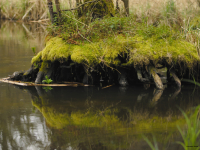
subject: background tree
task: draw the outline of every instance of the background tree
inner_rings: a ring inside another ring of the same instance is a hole
[[[129,0],[122,0],[124,3],[124,5],[127,16],[129,15]]]
[[[60,7],[60,3],[59,0],[55,0],[55,2],[57,13],[58,21],[60,24],[62,16]]]
[[[47,3],[49,10],[51,23],[53,24],[54,23],[54,19],[53,6],[52,0],[47,0]]]

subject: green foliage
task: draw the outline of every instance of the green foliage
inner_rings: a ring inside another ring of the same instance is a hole
[[[46,74],[45,78],[46,79],[41,82],[49,84],[54,80],[49,79],[47,75]]]
[[[178,143],[183,146],[183,147],[185,150],[189,150],[191,148],[187,146],[195,146],[192,148],[196,150],[200,149],[199,145],[200,145],[199,139],[200,129],[200,122],[198,117],[200,108],[200,106],[197,106],[193,114],[189,117],[188,116],[184,111],[180,109],[180,110],[182,113],[186,121],[187,126],[187,130],[186,131],[181,129],[178,125],[177,127],[178,129],[181,134],[182,137],[184,141],[184,143],[180,142],[176,142]],[[196,146],[198,147],[195,147]]]
[[[32,51],[34,54],[35,56],[36,54],[36,52],[35,47],[32,47]]]

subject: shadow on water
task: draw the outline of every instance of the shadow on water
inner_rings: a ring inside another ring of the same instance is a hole
[[[189,86],[181,90],[173,87],[169,87],[163,91],[157,90],[153,88],[145,89],[141,87],[130,87],[126,88],[122,87],[112,87],[105,89],[99,89],[99,87],[79,87],[75,88],[67,87],[55,87],[48,91],[41,87],[16,87],[27,91],[32,96],[32,105],[38,109],[41,112],[45,119],[46,124],[52,131],[50,135],[51,143],[50,147],[53,149],[61,147],[85,150],[90,149],[149,149],[149,146],[143,141],[142,134],[144,134],[151,139],[153,133],[156,137],[160,147],[167,149],[181,149],[181,146],[174,142],[181,139],[177,128],[177,124],[184,128],[185,121],[180,111],[177,106],[189,114],[193,110],[192,108],[200,104],[198,91],[193,87]]]

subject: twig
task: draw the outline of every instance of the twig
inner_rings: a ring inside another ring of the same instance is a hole
[[[27,15],[32,9],[35,5],[35,2],[26,12],[22,18],[23,21]]]
[[[93,43],[81,34],[80,33],[79,31],[78,33],[79,35],[86,40],[91,43]]]
[[[86,2],[80,5],[75,8],[63,10],[61,11],[70,11],[75,10],[86,4],[91,3],[98,1],[100,0],[94,0],[92,1]]]
[[[82,24],[86,26],[89,26],[87,25],[82,22],[81,22],[78,20],[69,16],[65,14],[66,16]]]

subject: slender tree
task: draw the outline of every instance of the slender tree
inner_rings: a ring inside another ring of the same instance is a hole
[[[127,16],[129,15],[129,0],[122,0],[124,3],[125,8]]]
[[[200,0],[197,0],[197,3],[200,8]]]
[[[52,0],[47,0],[47,3],[49,10],[51,23],[53,24],[54,23],[54,19],[53,6]]]
[[[61,13],[60,4],[59,0],[55,0],[55,3],[58,17],[58,22],[60,23],[62,15]]]

